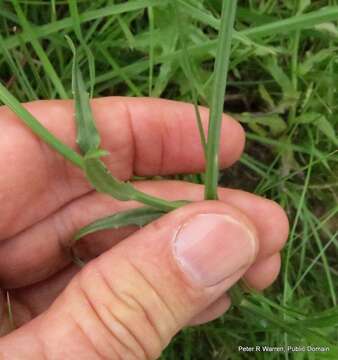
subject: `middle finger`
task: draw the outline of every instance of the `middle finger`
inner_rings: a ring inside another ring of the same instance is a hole
[[[126,210],[140,205],[134,202],[121,202],[104,195],[96,193],[91,193],[71,203],[52,216],[15,237],[6,241],[0,245],[0,285],[7,288],[13,288],[25,286],[43,280],[57,272],[70,263],[69,252],[65,249],[78,229],[99,218],[120,211]],[[257,261],[267,258],[280,250],[286,241],[288,230],[288,222],[284,212],[275,202],[239,190],[219,189],[220,200],[238,208],[254,222],[258,232],[260,244],[260,250]],[[148,193],[165,198],[169,200],[185,199],[193,201],[203,200],[204,186],[176,181],[147,181],[136,183],[138,188]],[[87,251],[87,256],[97,255],[127,236],[127,235],[136,228],[115,230],[100,236],[92,236],[91,243],[89,238],[82,240],[81,251]]]

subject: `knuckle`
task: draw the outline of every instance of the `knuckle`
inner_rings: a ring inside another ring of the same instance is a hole
[[[114,116],[125,120],[123,126],[118,122],[111,122],[109,117],[104,125],[108,134],[118,134],[118,136],[114,136],[113,139],[104,137],[102,138],[103,148],[108,149],[109,153],[106,159],[108,167],[113,173],[117,173],[121,179],[129,179],[133,174],[134,160],[136,149],[135,138],[134,138],[131,115],[129,108],[124,102],[114,102]]]
[[[268,205],[270,206],[270,213],[271,215],[269,219],[266,219],[266,222],[271,222],[267,225],[274,233],[270,235],[275,239],[275,251],[280,251],[285,244],[288,237],[289,231],[289,221],[287,215],[285,211],[279,204],[274,201],[270,200],[266,200]]]
[[[90,264],[88,264],[79,275],[76,286],[81,298],[85,300],[87,306],[86,313],[86,319],[78,318],[76,322],[78,327],[95,353],[100,354],[103,358],[112,359],[145,360],[143,348],[136,342],[132,333],[126,324],[121,322],[116,312],[111,310],[116,306],[113,303],[109,304],[110,300],[107,296],[107,286],[99,273],[95,267]],[[102,293],[104,296],[97,296]],[[88,329],[88,324],[90,324],[90,329]]]
[[[178,329],[177,322],[172,312],[166,303],[140,270],[134,265],[127,261],[123,262],[120,268],[124,271],[119,273],[119,277],[112,278],[99,265],[100,261],[95,261],[87,265],[79,275],[78,280],[78,286],[83,295],[87,300],[91,314],[97,318],[97,323],[107,334],[110,343],[112,343],[116,354],[123,359],[133,359],[138,360],[158,358],[164,348],[169,342],[172,336]],[[127,278],[122,275],[127,273]]]

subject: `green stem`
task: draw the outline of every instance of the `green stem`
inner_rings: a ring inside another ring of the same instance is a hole
[[[31,130],[35,134],[46,143],[59,153],[66,159],[73,163],[76,166],[84,170],[84,160],[82,156],[77,153],[72,149],[60,141],[43,126],[33,115],[29,113],[15,97],[0,83],[0,100],[12,110]],[[133,200],[138,201],[146,205],[152,206],[166,212],[173,210],[183,205],[185,202],[181,201],[171,202],[149,195],[138,190],[134,189],[132,196],[129,200]]]
[[[0,83],[0,100],[6,105],[28,126],[36,135],[62,155],[65,158],[72,162],[77,167],[83,168],[83,158],[77,153],[69,147],[61,142],[53,135],[31,115],[11,93]]]
[[[293,39],[292,59],[291,60],[291,79],[294,91],[294,94],[297,94],[297,99],[290,109],[289,119],[289,123],[292,124],[294,123],[297,113],[298,99],[299,95],[298,94],[298,68],[299,50],[300,34],[300,30],[297,30]]]
[[[233,31],[237,1],[238,0],[223,0],[222,12],[222,16],[218,43],[216,55],[213,86],[211,106],[209,121],[209,125],[207,147],[207,165],[205,183],[205,198],[208,199],[213,200],[217,199],[217,190],[219,170],[219,157],[218,153],[219,148],[222,117],[224,102],[224,97],[226,86],[228,68],[231,48],[231,42]]]
[[[135,191],[133,195],[133,200],[137,201],[146,205],[153,207],[162,211],[167,212],[174,210],[188,203],[188,201],[178,201],[170,202],[166,200],[146,194],[146,193],[139,191],[135,189]]]
[[[201,144],[203,148],[205,158],[206,158],[207,152],[207,145],[205,133],[203,127],[203,125],[201,115],[199,110],[198,101],[198,96],[196,92],[196,91],[193,90],[193,102],[195,113],[196,119],[200,137]]]
[[[154,69],[154,14],[153,7],[149,6],[147,9],[149,22],[150,42],[149,55],[149,70],[148,89],[148,96],[152,96],[153,87]]]

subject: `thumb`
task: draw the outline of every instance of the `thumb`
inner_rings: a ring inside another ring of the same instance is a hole
[[[90,263],[77,275],[48,311],[27,325],[1,340],[0,344],[10,359],[23,358],[36,359],[42,350],[47,358],[60,359],[156,359],[177,332],[222,295],[242,276],[254,260],[258,248],[255,229],[249,220],[238,210],[219,202],[211,201],[191,204],[170,213],[140,230],[112,249]],[[20,356],[15,357],[15,351],[21,351]],[[36,353],[32,352],[35,343]]]

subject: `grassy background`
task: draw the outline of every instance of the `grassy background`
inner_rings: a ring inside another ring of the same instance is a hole
[[[238,118],[246,128],[248,140],[246,151],[239,164],[221,174],[221,183],[226,186],[248,190],[275,200],[287,210],[291,224],[290,239],[284,251],[282,271],[277,283],[265,292],[265,297],[254,294],[219,320],[201,327],[184,330],[172,343],[163,355],[163,359],[304,359],[338,358],[338,315],[337,300],[338,278],[337,199],[338,177],[337,137],[338,111],[338,0],[241,0],[237,11],[236,28],[232,49],[228,87],[223,109]],[[76,7],[74,1],[58,0],[0,0],[0,77],[10,91],[22,101],[71,97],[71,52],[63,35],[68,34],[77,44],[83,69],[94,96],[120,95],[161,97],[189,101],[196,99],[203,105],[209,105],[221,0],[136,0],[128,1],[78,0]],[[330,345],[332,351],[322,354],[238,353],[238,345],[265,345],[273,346],[288,345]],[[200,181],[201,177],[193,176],[187,180]]]

